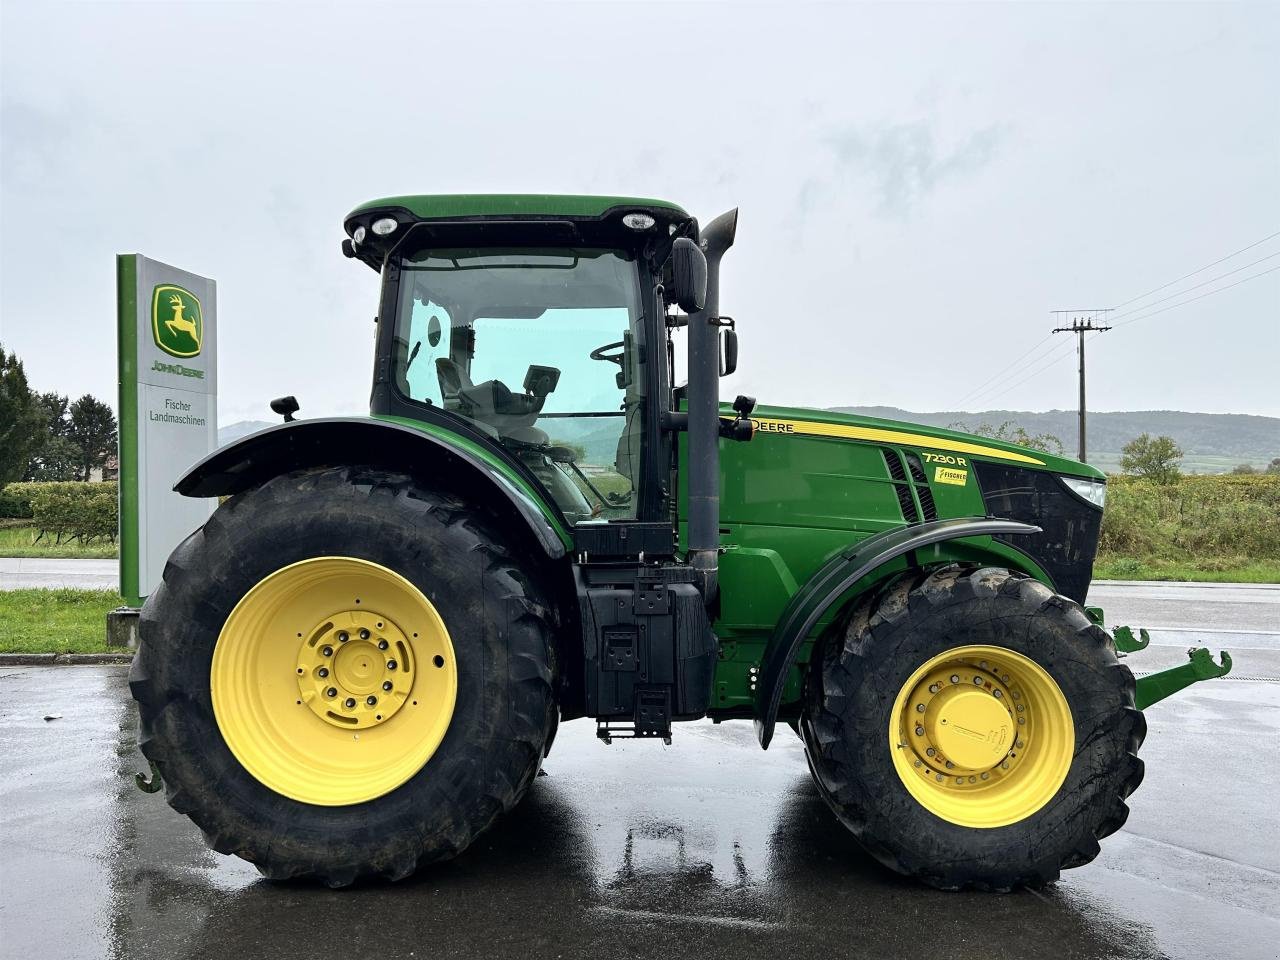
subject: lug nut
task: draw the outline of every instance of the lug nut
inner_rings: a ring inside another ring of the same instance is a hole
[[[929,747],[926,751],[927,756],[931,757],[935,756],[936,752],[935,748]]]
[[[923,736],[925,732],[923,726],[915,726],[915,736]]]
[[[325,667],[318,668],[317,675],[321,678],[326,678],[329,674],[329,670]]]
[[[346,643],[350,639],[349,634],[345,631],[340,631],[338,634],[338,640],[342,643]]]
[[[981,677],[975,675],[974,680],[975,685],[981,686],[983,683]]]
[[[1004,696],[999,689],[993,690],[994,698],[1000,699]]]
[[[384,639],[380,639],[378,642],[378,648],[381,650],[387,650],[389,645],[388,641]]]
[[[382,687],[383,690],[388,692],[392,690],[393,686],[392,682],[388,680],[383,682]]]
[[[328,657],[333,656],[333,648],[327,645],[322,648],[321,652],[323,656]]]
[[[398,665],[394,659],[389,659],[386,664],[388,670],[396,670]]]
[[[337,689],[333,687],[328,687],[325,692],[326,697],[332,698],[337,696]]]
[[[953,674],[949,679],[952,684],[958,684],[960,679],[958,675]]]
[[[925,705],[922,703],[916,705],[917,712],[921,713],[925,712]]]
[[[354,698],[348,697],[344,702],[344,706],[348,709],[354,708],[356,706],[356,702]]]
[[[359,631],[359,635],[360,639],[364,640],[368,639],[370,635],[370,631],[362,627]]]
[[[377,697],[372,695],[371,695],[366,698],[366,705],[373,706],[377,704]]]

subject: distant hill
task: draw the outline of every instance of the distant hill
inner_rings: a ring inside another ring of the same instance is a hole
[[[1092,412],[1088,417],[1090,462],[1107,469],[1117,469],[1121,448],[1140,433],[1170,436],[1184,448],[1184,469],[1200,472],[1225,472],[1243,462],[1262,467],[1280,454],[1280,418],[1238,414],[1215,414],[1173,411]],[[1014,421],[1031,434],[1049,433],[1061,439],[1067,455],[1073,455],[1077,446],[1077,413],[1071,409],[1039,412],[1013,410],[914,412],[892,407],[864,406],[831,408],[837,411],[944,427],[961,422],[971,429],[984,423],[997,427],[1005,421]]]
[[[247,435],[269,427],[277,425],[279,421],[268,422],[252,420],[253,421],[240,421],[218,428],[218,446],[224,446]]]

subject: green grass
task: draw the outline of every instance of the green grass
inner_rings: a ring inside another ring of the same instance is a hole
[[[116,558],[118,554],[117,545],[108,541],[96,541],[86,544],[72,541],[56,544],[48,536],[35,544],[36,529],[27,522],[4,522],[0,527],[0,557],[35,558]]]
[[[1251,560],[1247,558],[1220,558],[1195,561],[1124,557],[1102,554],[1095,563],[1093,573],[1094,580],[1154,580],[1241,583],[1280,583],[1280,560]]]
[[[106,652],[106,617],[108,612],[123,603],[122,597],[115,591],[63,589],[25,589],[0,592],[0,653],[93,653]]]

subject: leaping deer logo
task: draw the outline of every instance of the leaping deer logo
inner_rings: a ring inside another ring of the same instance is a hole
[[[159,284],[154,289],[152,300],[152,329],[156,346],[166,353],[179,358],[195,357],[202,352],[204,333],[204,318],[200,300],[189,291],[175,284]]]
[[[185,303],[180,295],[175,294],[169,297],[169,303],[173,314],[171,319],[165,321],[165,325],[172,334],[183,332],[190,336],[195,343],[198,351],[201,346],[200,333],[195,320],[184,316]]]

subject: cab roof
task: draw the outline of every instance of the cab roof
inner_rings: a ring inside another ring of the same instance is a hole
[[[647,212],[661,219],[685,219],[689,216],[680,206],[666,201],[647,198],[611,196],[536,194],[453,194],[396,196],[369,201],[355,208],[346,219],[347,223],[363,214],[398,209],[412,214],[414,218],[424,220],[503,216],[540,216],[582,218],[601,218],[620,208],[627,208],[622,212],[638,211]]]
[[[681,207],[668,201],[635,197],[540,194],[459,194],[394,196],[370,201],[350,211],[343,224],[349,238],[343,251],[379,270],[383,258],[404,233],[402,227],[415,227],[424,239],[444,242],[451,238],[477,239],[483,236],[513,241],[536,236],[545,241],[555,239],[567,245],[614,245],[633,247],[654,241],[668,241],[676,232],[697,237],[697,222]],[[630,213],[647,213],[655,222],[646,230],[635,230],[624,225],[623,218]],[[379,236],[371,229],[376,220],[392,217],[398,224],[389,235]],[[357,230],[363,228],[360,243],[353,243]]]

